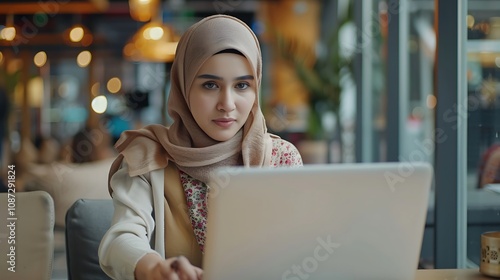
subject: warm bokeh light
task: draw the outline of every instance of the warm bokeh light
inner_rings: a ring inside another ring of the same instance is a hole
[[[43,51],[39,51],[34,57],[34,64],[38,67],[40,67],[44,66],[47,61],[47,56],[45,52]]]
[[[117,93],[121,88],[121,81],[119,78],[115,77],[112,77],[107,83],[107,88],[110,93]]]
[[[41,107],[43,104],[43,79],[40,77],[34,77],[28,81],[27,88],[28,103],[30,107]],[[24,96],[24,83],[20,82],[14,86],[13,102],[17,106],[23,106]]]
[[[471,15],[467,15],[466,20],[468,28],[472,28],[473,27],[475,22],[475,18]]]
[[[437,104],[437,100],[435,96],[433,95],[428,95],[427,98],[426,102],[427,106],[429,109],[433,109],[435,108]]]
[[[87,66],[90,64],[92,57],[91,53],[88,51],[83,51],[78,55],[77,60],[77,64],[82,68]]]
[[[14,39],[16,35],[16,29],[13,27],[4,27],[0,32],[0,39],[3,39],[9,41],[15,40]]]
[[[106,97],[102,95],[101,95],[94,98],[91,103],[91,106],[94,112],[101,114],[105,112],[106,111],[108,102]]]
[[[168,25],[164,25],[157,22],[151,22],[146,24],[139,29],[127,43],[123,49],[123,53],[126,58],[135,61],[165,62],[169,62],[173,61],[178,41],[178,39],[172,27]]]
[[[28,81],[28,98],[30,106],[35,107],[41,107],[43,104],[43,94],[44,86],[43,79],[40,77],[35,77]]]
[[[3,63],[3,57],[4,57],[2,52],[0,52],[0,65],[4,64]]]
[[[93,96],[98,96],[100,93],[100,84],[101,83],[97,82],[93,84],[91,88],[91,92]]]
[[[70,31],[69,35],[71,42],[80,42],[82,39],[84,35],[84,29],[80,26],[76,26]]]
[[[157,40],[161,39],[164,33],[163,29],[159,26],[155,26],[153,27],[152,27],[145,29],[143,35],[145,39],[150,40]]]
[[[129,0],[129,8],[130,14],[133,19],[138,21],[145,22],[151,20],[154,16],[158,9],[160,4],[160,0]]]
[[[92,44],[93,40],[93,36],[88,28],[81,24],[76,24],[69,28],[65,30],[65,31],[63,35],[65,43],[71,46],[86,47],[90,46]]]

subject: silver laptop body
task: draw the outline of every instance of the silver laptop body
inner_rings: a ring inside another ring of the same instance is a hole
[[[212,280],[247,279],[287,279],[292,280],[315,279],[384,279],[414,279],[419,257],[433,172],[430,164],[405,162],[401,163],[340,164],[336,165],[308,165],[296,168],[226,168],[218,170],[209,183],[207,236],[203,263],[204,279]]]

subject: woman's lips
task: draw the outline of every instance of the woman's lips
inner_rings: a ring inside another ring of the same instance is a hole
[[[213,120],[214,123],[219,126],[225,128],[230,127],[235,121],[235,119],[227,118],[219,118],[221,119],[217,119]]]

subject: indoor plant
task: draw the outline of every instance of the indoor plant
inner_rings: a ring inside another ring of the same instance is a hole
[[[307,133],[308,139],[323,140],[331,141],[335,137],[342,148],[341,125],[340,110],[342,87],[342,81],[344,77],[352,72],[351,65],[351,55],[345,55],[342,51],[339,36],[339,32],[345,25],[351,21],[351,9],[349,8],[347,13],[339,20],[326,42],[320,42],[319,50],[315,53],[311,50],[303,47],[293,39],[287,38],[279,33],[275,33],[276,45],[278,49],[278,53],[287,61],[292,64],[298,77],[307,89],[309,94],[309,108]]]

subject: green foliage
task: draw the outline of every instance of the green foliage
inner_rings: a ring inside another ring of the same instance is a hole
[[[309,123],[307,132],[309,137],[318,139],[325,137],[321,119],[324,113],[330,111],[334,113],[337,117],[337,123],[339,120],[339,111],[341,100],[341,93],[342,89],[341,80],[345,74],[351,72],[351,58],[342,56],[340,51],[339,32],[344,25],[351,21],[351,8],[348,13],[333,30],[324,47],[324,52],[320,52],[314,60],[314,63],[310,63],[311,50],[306,50],[298,43],[294,39],[286,38],[281,34],[275,32],[275,35],[278,51],[283,58],[292,64],[299,78],[309,92],[309,98],[310,114],[308,119]]]

